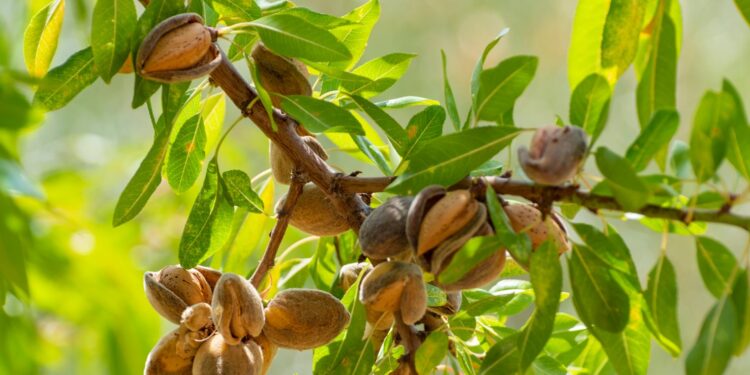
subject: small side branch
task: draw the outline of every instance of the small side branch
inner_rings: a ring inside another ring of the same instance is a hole
[[[414,327],[405,323],[402,318],[400,312],[397,312],[392,315],[394,315],[395,327],[397,332],[406,351],[406,353],[402,359],[411,369],[411,373],[416,374],[415,359],[416,352],[421,344],[421,340]]]
[[[270,239],[262,258],[258,266],[254,272],[250,280],[257,289],[268,272],[275,265],[275,258],[284,235],[288,226],[291,214],[302,191],[305,181],[300,178],[298,173],[295,172],[289,188],[285,202],[278,214],[277,221],[270,235]]]

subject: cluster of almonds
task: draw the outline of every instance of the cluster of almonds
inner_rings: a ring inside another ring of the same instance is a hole
[[[460,306],[461,290],[483,286],[499,276],[506,262],[506,249],[502,247],[466,273],[462,279],[449,284],[440,284],[437,277],[448,265],[457,251],[472,237],[494,235],[494,229],[488,215],[486,204],[474,196],[470,190],[462,189],[449,191],[439,186],[429,186],[414,197],[398,196],[391,198],[372,212],[360,228],[359,237],[362,253],[378,264],[372,269],[366,262],[343,266],[340,277],[343,288],[348,288],[359,273],[364,272],[359,296],[366,309],[368,322],[371,330],[387,330],[394,321],[394,314],[398,314],[405,324],[414,324],[423,320],[427,311],[427,296],[422,273],[429,272],[435,276],[432,283],[445,291],[448,297],[448,304],[433,311],[441,315],[455,313]],[[563,225],[551,214],[544,218],[540,210],[531,204],[514,203],[505,205],[504,209],[514,230],[528,234],[535,249],[548,239],[554,240],[560,254],[570,249]]]
[[[148,299],[157,312],[170,321],[180,325],[159,341],[149,354],[144,373],[148,375],[195,375],[266,374],[278,347],[302,350],[312,349],[326,344],[338,335],[348,324],[350,315],[338,299],[328,293],[310,289],[291,289],[280,292],[264,306],[260,295],[249,281],[235,274],[219,272],[205,267],[186,269],[179,266],[168,266],[157,273],[147,272],[144,279],[144,285]]]

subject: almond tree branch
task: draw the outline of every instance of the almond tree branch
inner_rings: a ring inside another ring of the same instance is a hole
[[[262,258],[258,266],[250,279],[251,282],[257,289],[268,272],[275,265],[275,258],[288,226],[292,211],[293,211],[299,196],[302,192],[305,181],[303,177],[295,169],[293,176],[286,198],[283,205],[277,215],[277,221],[271,232],[269,241]]]
[[[572,185],[566,186],[546,186],[500,177],[489,177],[484,180],[499,194],[515,195],[536,202],[557,202],[574,203],[594,211],[599,210],[626,211],[613,197],[594,194],[581,190],[579,186]],[[731,213],[729,209],[707,210],[693,210],[691,219],[687,209],[672,208],[655,205],[647,205],[634,212],[652,218],[661,218],[681,222],[687,224],[691,222],[705,222],[725,224],[741,228],[750,232],[750,217]],[[383,191],[396,177],[383,177],[369,178],[345,176],[340,176],[337,183],[341,191],[348,192],[366,192],[370,193]]]
[[[342,215],[353,230],[358,233],[359,228],[369,212],[369,207],[356,193],[340,191],[336,182],[339,175],[332,170],[329,165],[308,147],[297,133],[298,122],[276,109],[272,113],[277,129],[273,129],[271,119],[260,101],[253,102],[257,97],[257,93],[248,83],[236,69],[222,51],[222,63],[210,73],[211,81],[221,88],[237,107],[242,111],[243,115],[253,121],[260,130],[285,153],[306,176],[330,197],[338,213]]]

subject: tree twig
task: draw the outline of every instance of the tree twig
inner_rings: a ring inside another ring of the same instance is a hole
[[[502,177],[487,177],[486,182],[499,194],[515,195],[533,201],[552,201],[578,204],[592,210],[607,210],[627,212],[613,197],[595,194],[581,190],[579,186],[572,185],[564,186],[545,186],[522,181],[516,181]],[[691,217],[686,209],[664,207],[657,205],[647,205],[634,212],[648,217],[665,219],[677,221],[687,224],[691,222],[707,222],[724,224],[734,226],[750,231],[750,217],[734,214],[727,209],[708,210],[694,209]],[[379,192],[384,190],[396,177],[373,177],[365,178],[361,177],[341,176],[338,180],[338,185],[343,192]]]
[[[295,171],[284,203],[277,215],[277,221],[270,235],[270,239],[262,258],[258,266],[255,270],[250,280],[257,289],[270,269],[274,266],[276,255],[289,223],[292,212],[304,186],[304,179],[300,177],[299,173]]]
[[[399,310],[394,315],[395,326],[406,352],[404,356],[405,356],[409,366],[411,369],[413,374],[417,374],[415,366],[415,355],[417,350],[421,344],[421,340],[418,335],[414,327],[405,323],[402,318]]]

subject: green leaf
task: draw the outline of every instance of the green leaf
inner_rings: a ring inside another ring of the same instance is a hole
[[[369,79],[369,81],[344,81],[341,85],[349,94],[358,95],[367,98],[374,96],[381,93],[393,85],[401,78],[408,68],[412,59],[417,55],[401,53],[393,53],[369,61],[356,68],[352,73]]]
[[[419,347],[415,355],[415,365],[418,374],[430,374],[434,373],[436,368],[445,357],[447,355],[449,342],[448,337],[444,332],[439,331],[431,332]]]
[[[750,148],[743,145],[741,140],[750,139],[750,126],[748,126],[748,121],[744,112],[744,104],[736,88],[728,80],[724,80],[722,91],[730,96],[734,104],[735,109],[731,123],[728,128],[727,147],[727,159],[746,180],[750,180]]]
[[[628,323],[630,307],[629,297],[613,276],[608,265],[596,257],[596,251],[588,246],[575,244],[572,253],[568,259],[569,263],[570,275],[574,303],[581,320],[589,326],[597,327],[603,330],[615,333],[621,332]]]
[[[516,333],[504,338],[490,348],[482,362],[479,373],[481,375],[518,374],[518,365],[521,359],[518,347],[519,333]]]
[[[471,85],[472,103],[472,109],[475,114],[476,112],[477,97],[480,85],[480,76],[484,69],[484,65],[487,57],[489,54],[505,35],[509,32],[509,28],[504,28],[498,33],[496,37],[489,42],[485,47],[481,56],[477,62],[472,73]]]
[[[482,236],[472,238],[461,247],[452,257],[449,264],[438,274],[438,281],[445,285],[454,283],[459,281],[470,271],[476,266],[486,259],[502,249],[503,245],[500,239],[495,236]]]
[[[235,61],[243,58],[245,55],[250,56],[253,48],[260,38],[256,32],[250,32],[244,33],[244,32],[235,36],[229,48],[227,55],[230,61]]]
[[[648,164],[665,145],[667,145],[676,132],[679,126],[679,117],[678,113],[672,110],[661,110],[656,112],[651,120],[648,124],[640,133],[636,140],[631,144],[626,153],[626,159],[632,164],[634,171],[643,171],[648,165]]]
[[[736,6],[738,10],[747,23],[750,24],[750,0],[734,0]]]
[[[196,114],[185,122],[179,130],[174,141],[171,146],[166,162],[165,169],[167,180],[176,192],[183,193],[193,186],[200,174],[203,161],[206,155],[206,134],[202,116]]]
[[[32,126],[41,121],[43,117],[43,113],[38,108],[33,107],[25,95],[13,85],[9,84],[0,85],[0,129],[15,131]]]
[[[34,103],[40,105],[48,111],[52,111],[63,107],[85,88],[93,83],[97,78],[97,73],[94,64],[92,49],[88,47],[74,54],[62,64],[49,71],[40,84],[34,96]]]
[[[252,189],[250,177],[244,172],[240,170],[231,170],[223,173],[222,178],[231,204],[238,207],[242,207],[253,213],[263,213],[264,204],[259,195]]]
[[[193,204],[182,234],[179,246],[179,256],[180,264],[185,268],[193,268],[223,246],[230,234],[233,209],[223,197],[218,164],[215,158],[209,162],[203,186]]]
[[[334,245],[332,237],[323,237],[318,240],[318,244],[315,252],[312,257],[308,268],[311,277],[317,289],[326,291],[330,291],[338,275],[338,267],[336,263],[336,246]]]
[[[128,57],[131,51],[130,44],[136,27],[137,16],[134,2],[130,0],[97,0],[92,17],[91,43],[96,69],[105,82],[109,83],[111,79],[119,70]]]
[[[727,137],[732,118],[734,114],[734,102],[728,94],[709,91],[704,94],[695,115],[690,141],[690,158],[696,178],[701,182],[705,181],[713,176],[723,160],[726,153]]]
[[[455,131],[461,131],[461,122],[452,88],[449,81],[447,71],[447,60],[446,55],[444,50],[441,50],[442,68],[443,72],[444,92],[444,97],[445,105],[447,112]]]
[[[608,81],[601,75],[593,73],[580,82],[573,92],[571,97],[570,108],[570,118],[571,124],[578,126],[584,129],[592,138],[591,144],[593,144],[605,127],[608,117],[611,95],[612,92]]]
[[[489,160],[478,167],[471,172],[470,176],[474,177],[485,176],[499,176],[503,169],[505,165],[501,162],[496,160]]]
[[[733,269],[737,266],[737,262],[733,254],[721,243],[711,238],[710,237],[696,237],[696,251],[698,264],[702,279],[706,287],[717,299],[727,294],[731,287],[729,284]]]
[[[417,147],[425,142],[438,137],[442,135],[442,131],[446,116],[445,110],[440,106],[429,106],[415,115],[410,119],[405,131],[407,146],[401,156],[406,160]]]
[[[64,0],[53,0],[46,6],[37,12],[31,19],[24,32],[23,43],[24,57],[28,72],[33,76],[38,77],[43,77],[47,72],[56,51],[63,21],[65,2]]]
[[[346,30],[347,27],[357,25],[350,20],[329,15],[315,12],[309,9],[300,7],[294,7],[278,12],[280,13],[294,16],[303,19],[312,24],[318,27],[329,30],[339,28]]]
[[[214,8],[225,22],[229,25],[241,22],[246,22],[258,19],[261,15],[261,10],[257,3],[253,0],[211,0]]]
[[[690,173],[690,151],[688,145],[677,139],[673,144],[670,154],[670,166],[676,177],[684,179],[689,177]]]
[[[342,43],[346,46],[351,55],[350,58],[339,61],[328,63],[329,66],[336,69],[347,70],[354,66],[363,54],[371,32],[380,15],[381,10],[380,5],[378,0],[370,0],[359,7],[346,14],[341,18],[355,23],[355,26],[330,30],[333,35]]]
[[[648,42],[648,51],[646,55],[646,63],[643,71],[635,70],[639,78],[636,93],[636,101],[639,120],[642,127],[647,125],[657,111],[665,109],[675,109],[676,103],[677,63],[679,52],[679,39],[675,24],[669,13],[664,8],[665,1],[660,1],[655,19],[651,21],[653,25],[652,33]]]
[[[26,258],[28,253],[32,250],[30,244],[32,237],[31,230],[29,227],[29,219],[26,215],[14,202],[9,196],[0,191],[0,223],[0,235],[3,239],[0,243],[0,284],[8,283],[17,290],[28,296],[29,290],[28,280],[26,266]],[[0,296],[5,297],[5,293],[1,293]]]
[[[427,294],[428,307],[432,307],[443,306],[447,303],[447,295],[445,291],[438,287],[430,283],[426,283],[425,286]]]
[[[273,113],[274,107],[272,101],[270,92],[264,88],[260,79],[260,74],[259,67],[255,64],[253,64],[251,59],[247,59],[248,68],[250,72],[253,81],[259,98],[269,119],[271,120],[271,125],[273,130],[276,131],[277,130],[277,126],[275,121],[275,117]]]
[[[518,341],[518,349],[520,357],[520,369],[525,370],[543,350],[553,331],[556,315],[559,305],[562,288],[562,269],[559,259],[556,244],[552,241],[546,241],[531,254],[530,276],[534,290],[536,307],[533,314],[521,332]]]
[[[392,109],[397,109],[410,107],[417,106],[426,106],[441,105],[437,100],[415,96],[403,96],[405,97],[400,97],[377,102],[374,104],[381,108]]]
[[[451,185],[467,175],[474,169],[491,158],[508,145],[513,138],[521,132],[517,128],[499,127],[481,127],[439,137],[425,143],[413,152],[408,160],[403,163],[403,173],[388,187],[387,191],[398,194],[412,194],[431,184]]]
[[[136,30],[133,36],[131,56],[136,56],[142,41],[155,26],[163,20],[184,11],[184,0],[151,0],[146,8],[138,20]],[[162,85],[157,82],[144,79],[138,74],[134,74],[135,80],[135,86],[131,106],[135,108],[139,107],[145,103],[158,89]]]
[[[609,8],[602,36],[601,53],[601,66],[605,73],[610,73],[614,78],[612,82],[616,81],[618,77],[624,73],[633,61],[637,52],[639,36],[642,26],[647,0],[610,0]]]
[[[317,133],[328,132],[337,132],[364,135],[364,131],[356,118],[348,111],[332,103],[307,96],[295,95],[282,98],[281,106],[283,110],[295,119],[304,125],[309,131]]]
[[[129,221],[135,217],[143,208],[149,199],[161,182],[161,173],[163,164],[166,157],[168,148],[171,126],[162,125],[164,129],[156,134],[152,146],[121,194],[116,205],[113,218],[113,226],[116,227]],[[159,118],[159,122],[163,122],[163,118]]]
[[[681,341],[679,327],[679,322],[677,316],[677,299],[678,293],[676,276],[673,265],[666,256],[662,253],[653,269],[649,272],[648,279],[648,286],[644,293],[644,298],[649,310],[651,320],[647,319],[646,323],[653,322],[653,327],[651,329],[658,343],[674,357],[680,356],[682,342]]]
[[[732,300],[737,310],[737,321],[738,323],[737,336],[734,349],[734,355],[739,356],[744,352],[750,343],[750,274],[747,267],[738,273],[735,283],[732,290]]]
[[[699,337],[687,356],[685,364],[687,375],[697,374],[704,375],[723,374],[729,362],[736,339],[736,311],[733,301],[727,297],[723,297],[714,305],[706,317],[701,328]]]
[[[493,189],[487,189],[485,196],[489,215],[496,235],[505,245],[515,261],[527,268],[530,264],[531,250],[531,242],[528,234],[524,233],[517,234],[513,229],[509,219],[498,198]]]
[[[538,58],[534,56],[515,56],[500,62],[496,67],[485,70],[480,74],[478,91],[475,100],[475,115],[478,120],[500,121],[504,113],[512,109],[516,101],[530,83],[535,73],[538,63]]]
[[[596,154],[596,163],[599,170],[603,176],[607,178],[606,182],[614,194],[615,199],[625,210],[632,211],[636,211],[647,203],[649,198],[650,193],[648,187],[637,175],[635,171],[628,161],[605,147],[598,147]]]
[[[376,145],[373,144],[367,137],[359,135],[351,134],[350,136],[353,141],[361,152],[370,160],[377,165],[381,172],[386,175],[391,175],[393,174],[388,161]]]
[[[276,14],[260,18],[250,23],[257,31],[262,41],[268,48],[281,55],[300,58],[318,62],[324,62],[345,60],[352,57],[346,46],[337,40],[335,36],[328,31],[311,24],[303,19],[294,16],[283,14]]]
[[[582,223],[574,223],[573,226],[576,232],[583,241],[591,248],[596,250],[595,257],[612,269],[624,277],[621,281],[617,274],[613,274],[621,287],[630,294],[641,294],[641,287],[636,268],[627,246],[612,226],[608,226],[606,235],[601,231],[591,225]]]
[[[162,109],[163,125],[165,125],[171,129],[182,108],[189,96],[187,92],[191,82],[184,82],[182,83],[166,85],[162,85],[162,99],[161,97]]]
[[[368,115],[385,133],[389,140],[393,145],[396,151],[403,156],[407,143],[408,143],[406,131],[402,128],[400,124],[387,113],[379,107],[368,100],[359,96],[355,95],[351,97],[358,107]]]
[[[226,111],[226,102],[224,93],[220,92],[209,97],[204,100],[200,112],[204,122],[204,127],[206,132],[207,144],[207,150],[215,147],[220,137]]]

